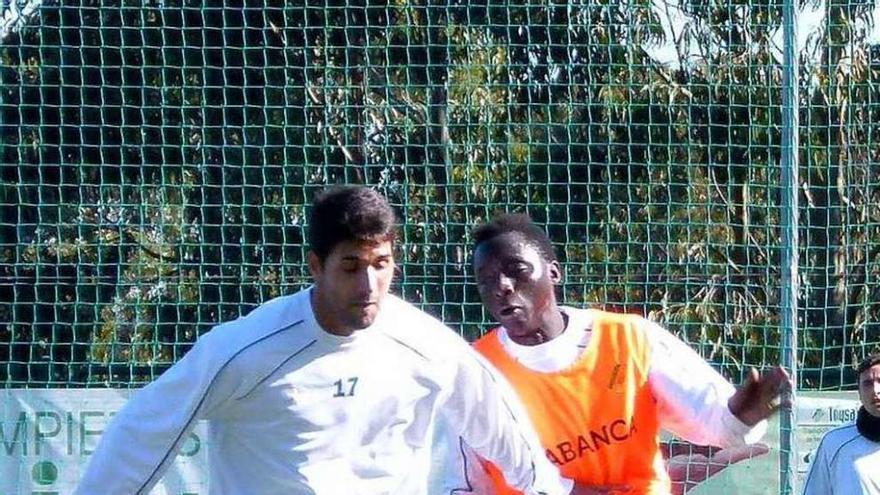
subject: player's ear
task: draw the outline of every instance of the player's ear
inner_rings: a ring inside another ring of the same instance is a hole
[[[309,271],[313,279],[319,278],[323,270],[323,263],[321,259],[314,252],[310,250],[307,255],[308,265]]]
[[[555,260],[548,262],[548,274],[550,279],[553,284],[558,284],[562,282],[562,270],[560,264]]]

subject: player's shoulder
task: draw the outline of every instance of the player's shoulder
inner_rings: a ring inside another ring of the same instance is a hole
[[[615,355],[620,359],[634,359],[640,363],[646,364],[650,362],[650,356],[657,343],[665,338],[666,331],[646,318],[637,314],[608,311],[594,308],[580,309],[566,307],[562,308],[569,317],[570,325],[574,325],[592,332],[591,339],[595,339],[595,345],[607,349],[602,352],[608,355]]]
[[[439,319],[397,296],[392,294],[388,294],[382,308],[383,317],[390,328],[400,328],[408,326],[413,326],[412,330],[423,330],[429,332],[435,332],[442,329],[449,330]]]
[[[821,441],[821,447],[835,450],[856,438],[860,436],[855,423],[847,423],[836,427],[826,432]]]
[[[459,334],[444,324],[437,318],[396,296],[389,294],[386,298],[381,311],[383,321],[382,330],[388,337],[414,349],[428,357],[440,357],[449,352],[455,352],[463,346],[467,347],[466,343]]]
[[[268,338],[281,332],[300,326],[313,319],[309,298],[310,289],[305,289],[296,293],[275,298],[258,306],[246,314],[234,320],[222,323],[213,328],[198,340],[199,345],[221,349],[225,352],[235,352],[254,343]]]
[[[841,454],[852,448],[859,449],[861,435],[858,431],[855,423],[847,423],[834,428],[825,433],[821,439],[817,451],[817,458],[823,458],[827,463],[832,464],[839,458]],[[843,458],[847,457],[845,454]]]
[[[568,315],[575,315],[581,318],[587,319],[593,322],[602,322],[624,324],[631,326],[643,326],[651,322],[641,315],[632,313],[612,311],[595,308],[587,308],[583,309],[566,306],[565,310]]]
[[[502,327],[495,327],[490,329],[473,342],[473,347],[481,351],[487,350],[501,345],[500,334]]]
[[[594,308],[583,309],[563,306],[563,310],[569,317],[571,325],[588,329],[595,329],[600,327],[607,333],[620,336],[633,335],[643,336],[662,329],[659,325],[638,314],[610,311]]]

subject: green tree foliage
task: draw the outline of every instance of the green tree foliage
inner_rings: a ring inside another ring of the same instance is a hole
[[[767,1],[662,3],[605,1],[455,2],[393,0],[384,4],[325,1],[303,5],[207,0],[126,2],[112,9],[90,1],[74,7],[50,6],[0,47],[0,158],[0,248],[0,378],[10,385],[127,384],[150,379],[185,352],[198,335],[267,299],[307,285],[303,226],[307,204],[317,189],[336,182],[369,183],[384,191],[402,216],[400,292],[473,338],[488,324],[468,274],[471,226],[502,210],[527,211],[548,227],[566,267],[565,301],[642,313],[669,327],[736,378],[743,366],[778,362],[780,339],[780,162],[782,121],[781,4]],[[878,60],[868,41],[872,3],[826,2],[825,24],[802,51],[800,159],[802,386],[834,388],[851,381],[851,359],[879,341],[876,285],[880,251],[876,138]],[[662,64],[655,50],[670,45],[678,61]]]

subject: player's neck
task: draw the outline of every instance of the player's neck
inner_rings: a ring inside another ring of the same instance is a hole
[[[859,410],[856,423],[859,433],[866,438],[875,442],[880,442],[880,417],[871,415],[863,405]]]
[[[564,332],[568,323],[568,317],[555,305],[545,313],[541,320],[541,325],[528,334],[515,336],[509,334],[510,339],[517,344],[525,346],[536,346],[553,340]]]
[[[327,309],[327,305],[323,301],[324,294],[320,292],[318,287],[314,287],[311,292],[310,297],[310,302],[315,319],[321,329],[330,334],[341,337],[347,337],[353,335],[354,329],[345,326],[338,322],[337,318],[335,318],[332,312]]]

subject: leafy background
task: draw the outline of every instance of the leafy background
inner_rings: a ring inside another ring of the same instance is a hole
[[[473,339],[492,322],[481,310],[470,273],[470,228],[500,210],[527,211],[548,228],[563,260],[567,279],[561,290],[565,302],[639,313],[660,321],[737,381],[746,366],[780,362],[781,216],[780,162],[782,121],[781,3],[773,1],[480,1],[392,0],[385,3],[325,0],[294,7],[283,2],[125,0],[110,8],[96,1],[46,3],[1,38],[0,51],[0,378],[6,387],[135,386],[161,373],[214,324],[237,317],[268,299],[307,285],[303,246],[306,206],[320,188],[338,182],[369,183],[390,197],[402,216],[401,270],[395,290]],[[852,362],[878,344],[878,272],[880,268],[880,178],[877,161],[880,52],[871,42],[874,2],[825,0],[821,22],[800,47],[799,330],[800,388],[837,389],[853,386]]]

